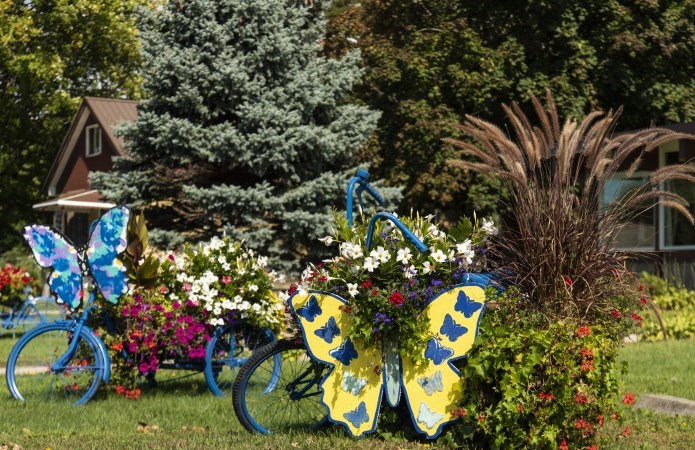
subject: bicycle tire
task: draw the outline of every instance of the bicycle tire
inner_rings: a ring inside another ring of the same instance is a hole
[[[305,431],[318,428],[327,423],[327,412],[321,401],[319,385],[328,367],[311,359],[303,343],[299,341],[278,340],[259,349],[240,370],[233,387],[233,404],[235,413],[242,426],[249,432],[267,434],[297,430]]]
[[[214,396],[225,397],[231,395],[233,385],[240,367],[244,365],[255,351],[263,346],[276,340],[274,333],[269,328],[261,328],[247,324],[242,324],[227,325],[216,330],[211,339],[206,346],[204,376],[209,389]]]
[[[27,402],[40,401],[63,401],[81,406],[94,396],[104,376],[105,362],[100,352],[97,339],[86,330],[81,330],[76,350],[64,368],[53,370],[52,366],[67,350],[72,338],[72,323],[51,323],[34,328],[19,339],[12,349],[6,365],[6,383],[11,394],[15,399]]]

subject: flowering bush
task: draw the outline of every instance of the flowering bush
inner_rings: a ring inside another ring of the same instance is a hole
[[[399,219],[430,249],[423,254],[395,228],[385,221],[377,222],[371,250],[366,248],[368,222],[361,222],[351,228],[344,217],[336,217],[337,228],[333,234],[322,239],[326,245],[338,245],[339,255],[320,264],[309,266],[302,275],[298,289],[314,289],[336,293],[350,302],[344,309],[354,318],[350,336],[369,346],[387,339],[399,343],[401,355],[419,355],[430,337],[427,333],[429,324],[426,318],[418,316],[420,312],[435,297],[438,292],[458,283],[467,271],[482,271],[485,265],[485,236],[496,231],[492,222],[484,220],[481,227],[467,219],[461,221],[457,227],[448,234],[440,229],[432,220],[432,216],[410,216]]]
[[[24,267],[17,267],[7,263],[0,271],[0,305],[12,308],[18,300],[23,298],[25,289],[31,285],[34,280],[32,276],[28,273]]]
[[[216,327],[240,321],[261,327],[269,327],[277,331],[281,328],[284,311],[282,304],[272,290],[272,283],[278,278],[274,273],[265,273],[266,258],[245,250],[242,245],[227,238],[214,238],[210,243],[198,246],[187,246],[183,251],[153,255],[142,261],[139,266],[149,265],[157,268],[155,277],[151,286],[135,285],[131,291],[120,299],[118,304],[105,306],[109,316],[114,318],[113,323],[101,323],[106,344],[117,355],[112,358],[115,364],[116,392],[130,398],[138,398],[135,387],[140,376],[152,377],[164,360],[202,360],[205,356],[205,347]]]
[[[496,299],[495,306],[489,308],[481,323],[481,339],[476,341],[466,361],[461,363],[465,397],[460,414],[463,424],[452,429],[452,437],[460,443],[474,444],[478,448],[588,448],[598,441],[605,420],[619,420],[617,401],[634,402],[632,394],[620,395],[617,377],[619,369],[617,359],[620,341],[611,334],[612,327],[583,325],[572,319],[558,321],[548,326],[543,315],[525,308],[519,291],[512,287]],[[617,325],[625,330],[635,326],[637,320],[624,314]]]

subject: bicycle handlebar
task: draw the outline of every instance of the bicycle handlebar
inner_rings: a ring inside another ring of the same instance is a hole
[[[411,241],[417,248],[420,252],[425,253],[428,249],[426,245],[410,230],[399,220],[391,213],[383,212],[379,212],[373,216],[370,222],[368,230],[366,244],[367,250],[370,250],[374,233],[376,221],[380,219],[390,220],[402,233],[404,237]]]
[[[353,222],[352,218],[353,208],[353,190],[357,195],[360,211],[362,207],[362,201],[361,196],[362,192],[366,190],[379,204],[383,204],[385,199],[368,183],[369,173],[363,169],[358,169],[355,176],[351,178],[348,184],[347,194],[346,217],[347,215],[348,225],[352,226]],[[358,186],[355,192],[355,184],[359,185]]]

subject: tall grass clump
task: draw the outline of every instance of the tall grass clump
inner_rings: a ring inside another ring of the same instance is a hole
[[[617,234],[633,217],[659,203],[676,209],[694,223],[684,197],[659,189],[663,182],[676,179],[695,181],[695,167],[684,165],[668,166],[654,171],[644,185],[625,192],[622,197],[607,205],[600,203],[606,182],[620,170],[629,178],[640,168],[645,155],[667,141],[693,137],[661,128],[653,128],[631,133],[614,133],[622,108],[607,113],[593,112],[580,121],[568,119],[561,124],[552,96],[548,93],[545,108],[533,94],[531,98],[539,124],[533,124],[516,103],[503,106],[513,134],[512,136],[493,124],[471,116],[460,126],[462,133],[473,140],[475,144],[451,139],[444,139],[460,149],[462,155],[471,156],[478,161],[462,160],[450,161],[456,166],[501,179],[511,198],[509,205],[511,214],[490,250],[494,256],[492,262],[500,274],[525,294],[522,299],[526,307],[542,312],[550,321],[570,317],[591,323],[604,318],[613,310],[615,299],[624,296],[626,287],[632,287],[633,278],[624,266],[631,253],[615,249]],[[639,293],[632,296],[639,300]]]
[[[692,137],[659,128],[624,134],[614,132],[621,110],[590,114],[580,121],[569,119],[561,123],[550,93],[544,107],[535,96],[531,96],[538,122],[533,123],[516,103],[505,107],[510,134],[493,124],[471,116],[459,128],[471,141],[446,139],[461,150],[462,159],[450,162],[454,165],[500,179],[508,192],[510,215],[503,220],[499,234],[489,239],[488,263],[506,288],[487,311],[480,325],[480,335],[460,369],[464,393],[460,424],[448,434],[453,443],[476,448],[593,449],[600,443],[604,421],[620,421],[619,402],[633,404],[635,395],[620,390],[618,379],[620,368],[617,358],[623,337],[643,322],[641,310],[649,301],[646,291],[625,266],[630,253],[616,249],[617,234],[635,215],[659,203],[676,209],[694,222],[683,197],[659,189],[663,182],[675,179],[695,181],[695,168],[684,165],[670,166],[654,171],[648,181],[607,205],[602,204],[602,194],[608,180],[620,170],[629,177],[638,170],[645,156],[666,141]],[[629,423],[622,434],[629,435]]]

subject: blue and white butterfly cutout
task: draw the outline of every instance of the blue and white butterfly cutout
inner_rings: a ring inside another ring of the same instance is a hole
[[[88,275],[92,276],[99,291],[106,300],[115,304],[120,296],[128,291],[126,267],[117,257],[127,248],[127,229],[131,211],[127,207],[119,206],[109,210],[93,224],[87,246],[83,249],[76,248],[69,239],[50,227],[42,225],[25,226],[23,234],[29,245],[38,264],[42,267],[53,269],[48,280],[51,291],[56,295],[58,303],[64,304],[72,310],[78,309],[82,302],[83,292],[83,278]]]
[[[416,362],[408,357],[401,358],[396,344],[388,343],[378,347],[364,348],[349,337],[353,318],[341,308],[349,302],[335,294],[317,291],[297,292],[289,299],[290,307],[296,314],[306,346],[312,358],[331,367],[321,383],[322,401],[332,422],[344,425],[354,437],[375,431],[381,399],[385,396],[390,406],[395,406],[402,397],[407,403],[415,429],[429,438],[435,438],[441,433],[443,426],[458,419],[454,413],[461,405],[463,388],[458,371],[452,363],[464,357],[471,347],[478,331],[478,326],[484,310],[485,290],[491,283],[490,276],[481,274],[467,274],[462,283],[438,294],[421,313],[429,318],[431,337],[423,350],[423,362]]]

